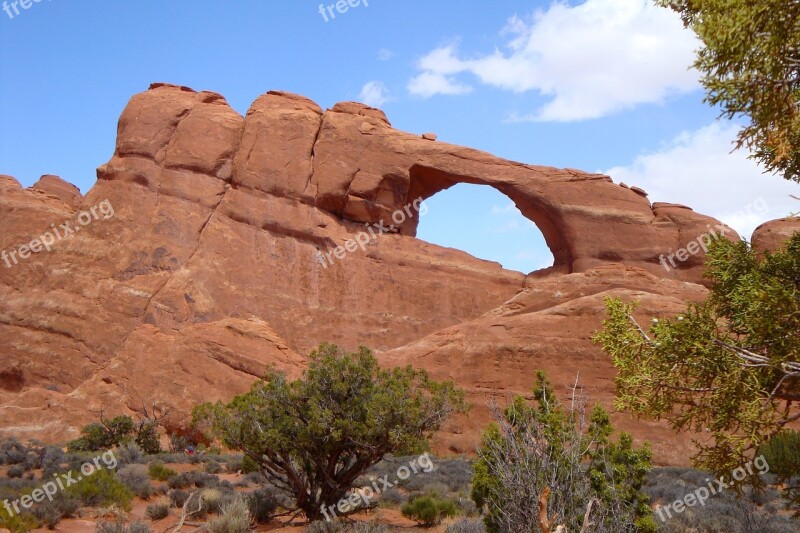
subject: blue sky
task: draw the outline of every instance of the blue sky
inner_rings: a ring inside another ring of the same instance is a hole
[[[760,222],[798,210],[788,193],[800,194],[800,186],[761,173],[741,152],[729,154],[736,124],[715,121],[717,112],[703,104],[696,73],[689,70],[696,41],[672,13],[638,0],[591,0],[561,4],[516,0],[492,2],[370,0],[324,21],[318,1],[171,1],[30,0],[30,8],[0,12],[0,173],[11,174],[28,186],[45,173],[58,174],[87,191],[95,181],[95,168],[109,159],[113,151],[117,119],[130,97],[158,80],[219,92],[242,114],[257,96],[273,88],[307,95],[325,108],[343,100],[361,100],[384,109],[395,127],[413,132],[435,131],[441,140],[482,149],[514,161],[609,172],[615,180],[646,188],[654,201],[675,201],[723,219],[746,235]],[[552,260],[535,226],[521,218],[502,195],[486,187],[458,186],[431,199],[419,237],[501,262],[507,267],[527,271],[549,264]]]

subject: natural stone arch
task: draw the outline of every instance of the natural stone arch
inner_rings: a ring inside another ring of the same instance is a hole
[[[536,225],[543,235],[547,245],[554,257],[553,267],[560,269],[569,269],[572,262],[569,248],[566,243],[566,238],[560,227],[549,212],[546,204],[537,198],[524,195],[513,187],[509,185],[478,177],[453,174],[433,167],[416,164],[409,169],[410,184],[407,199],[412,200],[417,198],[428,199],[442,191],[461,183],[490,186],[503,194],[511,200],[524,217],[531,221]],[[400,232],[416,235],[419,218],[412,218]]]

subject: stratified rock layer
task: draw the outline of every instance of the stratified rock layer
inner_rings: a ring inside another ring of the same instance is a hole
[[[0,175],[0,250],[17,252],[14,260],[0,266],[0,414],[6,422],[0,432],[49,440],[70,439],[99,412],[132,412],[145,403],[171,410],[171,424],[179,427],[194,402],[229,398],[243,391],[270,365],[297,377],[306,364],[305,353],[324,340],[352,349],[361,343],[375,348],[386,365],[412,363],[467,387],[478,414],[457,420],[438,438],[440,448],[469,452],[487,418],[486,398],[528,392],[536,369],[544,368],[560,388],[580,378],[602,403],[611,404],[613,370],[607,357],[588,340],[603,318],[603,297],[615,295],[643,300],[642,314],[674,313],[688,301],[703,299],[702,253],[668,271],[660,264],[662,256],[685,247],[717,221],[675,204],[650,204],[643,191],[614,184],[608,176],[511,162],[481,152],[394,130],[382,111],[348,101],[325,111],[305,97],[272,91],[257,99],[243,118],[219,94],[156,83],[147,92],[134,96],[120,117],[115,154],[98,172],[98,183],[84,196],[55,176],[46,176],[32,188],[24,190],[14,178]],[[541,230],[556,260],[551,268],[528,275],[415,239],[419,216],[413,204],[458,183],[488,184],[506,194]],[[75,231],[24,259],[19,249],[67,222]],[[663,428],[618,416],[622,425],[638,435],[664,442]],[[363,244],[337,256],[331,252],[355,238]],[[665,458],[683,451],[657,447]]]

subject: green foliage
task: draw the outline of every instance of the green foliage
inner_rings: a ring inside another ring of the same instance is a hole
[[[457,512],[457,506],[452,500],[442,498],[434,494],[427,494],[429,495],[418,496],[414,498],[402,507],[401,511],[404,517],[411,519],[426,527],[431,527],[439,524],[446,518],[450,518],[456,516]]]
[[[0,528],[7,529],[12,533],[25,533],[37,528],[41,525],[36,516],[29,512],[25,512],[11,516],[7,511],[0,506]]]
[[[68,443],[67,447],[69,451],[76,452],[86,451],[91,452],[109,449],[120,445],[129,440],[134,428],[134,422],[132,418],[128,416],[118,416],[110,420],[88,424],[81,431],[81,437]]]
[[[574,397],[568,409],[560,403],[543,372],[539,371],[533,393],[534,405],[530,405],[521,397],[515,397],[496,422],[485,430],[474,468],[472,496],[478,508],[484,511],[487,532],[500,533],[539,527],[535,518],[541,495],[548,493],[548,516],[555,516],[559,525],[564,525],[569,530],[580,530],[588,503],[593,502],[592,521],[603,525],[602,531],[629,532],[654,532],[656,528],[648,498],[642,489],[651,466],[651,454],[648,445],[635,449],[630,435],[622,433],[616,442],[612,441],[613,428],[608,415],[599,405],[594,408],[587,428],[585,423],[582,399]]]
[[[162,463],[158,461],[155,461],[149,464],[148,473],[150,478],[157,481],[167,481],[171,478],[178,475],[178,473],[172,469],[168,468]]]
[[[70,452],[94,452],[122,446],[133,442],[146,454],[152,455],[160,453],[161,449],[158,431],[158,423],[146,419],[136,423],[130,416],[121,415],[109,420],[104,419],[101,414],[101,421],[86,425],[81,431],[81,437],[68,443],[67,447]]]
[[[162,452],[158,432],[158,424],[154,422],[147,421],[140,423],[140,424],[135,437],[135,442],[145,454],[152,455],[160,453]]]
[[[335,504],[347,494],[359,476],[389,453],[425,448],[428,439],[452,412],[465,410],[463,393],[450,382],[440,383],[430,380],[425,372],[410,368],[381,369],[371,351],[364,346],[354,353],[347,353],[333,345],[323,344],[310,355],[310,363],[301,380],[290,382],[281,374],[272,373],[253,385],[250,392],[236,398],[229,404],[202,404],[193,413],[194,426],[215,434],[226,447],[242,451],[256,463],[272,484],[294,496],[297,507],[311,520],[322,520],[321,507]]]
[[[707,274],[713,282],[709,299],[705,303],[689,305],[685,312],[674,318],[654,319],[647,333],[632,318],[637,305],[614,299],[607,300],[608,318],[594,338],[612,358],[617,370],[617,407],[651,418],[668,420],[676,431],[690,430],[707,432],[714,441],[697,443],[699,453],[693,458],[698,467],[723,476],[750,460],[757,447],[784,428],[792,419],[800,416],[797,401],[800,396],[800,240],[800,233],[793,236],[782,251],[761,258],[745,243],[732,243],[723,239],[711,244],[707,264]],[[749,482],[759,484],[759,478],[754,475]]]
[[[680,13],[686,25],[693,29],[703,43],[694,66],[703,74],[702,82],[707,92],[706,101],[713,106],[720,106],[723,116],[730,118],[742,117],[750,121],[739,135],[739,145],[751,149],[754,157],[770,172],[781,172],[786,179],[800,181],[800,24],[800,3],[794,0],[657,0],[658,4],[671,8]]]
[[[251,473],[260,472],[260,467],[257,462],[247,455],[245,455],[242,460],[241,470],[243,474],[247,474]]]
[[[774,436],[765,444],[760,447],[757,453],[763,456],[770,469],[770,473],[777,475],[777,482],[785,487],[785,497],[789,504],[795,511],[795,516],[800,518],[800,435],[797,431],[785,430]]]
[[[800,432],[789,430],[781,432],[774,436],[766,443],[759,448],[758,454],[763,456],[770,468],[770,472],[778,477],[781,481],[790,479],[794,477],[800,477]]]
[[[64,494],[80,501],[83,505],[93,507],[117,505],[125,510],[130,510],[133,493],[122,483],[116,477],[112,471],[102,469],[95,471],[93,475],[84,477],[79,481],[65,488]]]

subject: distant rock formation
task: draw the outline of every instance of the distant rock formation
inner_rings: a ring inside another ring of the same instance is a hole
[[[603,319],[603,297],[614,296],[642,300],[642,315],[677,313],[687,302],[704,299],[701,251],[667,271],[660,262],[716,225],[717,221],[678,204],[650,204],[643,190],[616,185],[608,176],[511,162],[480,152],[393,129],[382,111],[347,101],[326,111],[302,96],[272,91],[258,98],[243,118],[218,94],[155,83],[150,90],[133,97],[120,118],[115,153],[98,171],[98,183],[84,196],[61,179],[49,175],[27,190],[10,176],[0,176],[0,250],[20,252],[10,264],[0,263],[0,433],[51,440],[69,440],[99,412],[130,412],[153,402],[172,412],[171,423],[179,427],[195,402],[230,398],[244,391],[269,365],[297,377],[307,363],[304,354],[324,340],[352,349],[363,343],[377,350],[384,365],[412,363],[466,387],[476,410],[454,422],[437,439],[438,450],[470,451],[488,418],[487,399],[530,391],[536,369],[545,369],[562,388],[579,377],[593,398],[611,407],[614,371],[607,356],[588,340]],[[488,184],[503,193],[540,228],[556,260],[552,268],[527,274],[502,269],[500,265],[415,239],[420,216],[410,206],[458,183]],[[653,441],[662,461],[685,462],[686,451],[664,427],[617,414],[621,426]],[[52,242],[41,237],[64,223],[75,231]],[[95,216],[99,205],[112,216]]]

